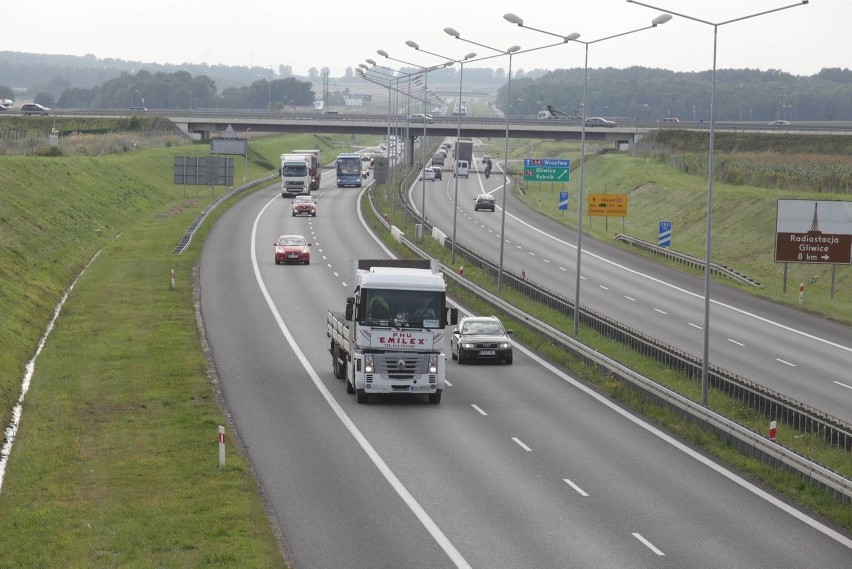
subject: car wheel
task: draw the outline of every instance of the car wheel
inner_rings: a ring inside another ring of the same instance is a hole
[[[452,350],[452,346],[451,349],[451,359],[453,360],[457,360],[457,354]]]
[[[276,259],[275,262],[276,265],[279,265],[280,264],[279,260]]]
[[[442,393],[440,389],[436,393],[432,394],[428,394],[428,400],[430,404],[439,404],[441,400]]]
[[[462,349],[460,348],[459,347],[457,359],[460,365],[464,364],[466,362],[466,358],[464,353]]]
[[[310,259],[306,259],[308,260],[305,260],[304,264],[307,265],[311,264],[310,263]]]
[[[292,214],[292,217],[295,217],[296,215],[296,214],[294,211]]]
[[[507,356],[504,359],[504,363],[508,365],[511,365],[513,362],[513,353],[511,352],[509,352]]]
[[[314,212],[310,215],[313,217],[316,217],[316,212]]]
[[[363,404],[367,403],[368,397],[364,389],[357,389],[355,395],[356,393],[356,402],[359,404]]]

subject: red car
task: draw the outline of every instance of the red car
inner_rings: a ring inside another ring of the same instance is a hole
[[[275,264],[288,263],[303,263],[307,266],[310,262],[310,252],[309,247],[313,244],[306,241],[305,237],[300,235],[282,235],[274,245],[275,251]]]
[[[316,201],[309,196],[297,196],[292,203],[292,216],[302,215],[304,214],[316,217],[317,206],[316,208]]]

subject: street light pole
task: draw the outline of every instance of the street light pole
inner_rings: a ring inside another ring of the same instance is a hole
[[[706,407],[707,403],[709,385],[708,376],[710,311],[711,259],[712,212],[712,198],[714,167],[715,107],[718,28],[723,25],[807,4],[809,0],[801,0],[797,3],[736,18],[721,22],[712,22],[661,8],[633,0],[626,1],[659,11],[665,11],[689,20],[713,26],[713,61],[710,112],[710,133],[708,167],[708,180],[706,226],[705,270],[704,281],[704,310],[701,384],[702,388],[701,404]]]
[[[514,45],[504,50],[469,40],[461,37],[459,32],[453,28],[447,27],[443,31],[459,40],[488,49],[502,55],[509,55],[509,61],[506,102],[505,121],[504,157],[503,178],[503,185],[502,189],[503,193],[501,217],[500,246],[499,263],[497,287],[498,291],[501,291],[504,266],[505,229],[506,209],[506,202],[508,190],[508,152],[509,130],[509,111],[511,100],[511,85],[512,55],[521,49],[519,45]]]
[[[243,182],[246,183],[247,179],[247,159],[248,151],[249,133],[252,128],[248,127],[245,134],[246,140],[245,150],[244,155],[245,162],[244,177]]]
[[[427,102],[428,80],[428,72],[453,65],[455,61],[448,61],[442,64],[431,67],[426,67],[388,56],[390,55],[384,50],[377,50],[378,54],[388,59],[395,61],[421,69],[423,73],[424,84],[423,99],[424,110],[423,125],[423,131],[421,141],[421,153],[422,157],[421,164],[422,191],[421,208],[421,230],[419,238],[422,240],[426,227],[427,220],[425,207],[426,199],[426,178],[425,171],[427,160],[426,152],[427,120]]]
[[[563,38],[564,42],[572,41],[583,44],[585,48],[584,71],[583,91],[581,107],[581,147],[580,176],[578,192],[578,207],[576,265],[576,273],[573,328],[574,337],[578,336],[579,328],[581,269],[582,235],[582,225],[584,181],[586,127],[588,61],[589,45],[601,42],[652,28],[671,20],[671,15],[663,14],[652,21],[651,25],[589,41],[579,40],[580,34],[574,33],[565,36],[525,25],[522,19],[514,14],[508,13],[503,16],[509,22],[528,29],[549,35]]]
[[[465,62],[476,57],[476,53],[472,52],[467,54],[464,58],[459,60],[446,57],[420,48],[419,45],[412,41],[407,41],[406,44],[415,49],[437,57],[450,60],[460,64],[459,88],[457,120],[457,138],[456,149],[459,148],[461,121],[462,87],[464,67]],[[458,205],[458,192],[459,176],[454,176],[455,181],[453,226],[451,252],[451,266],[455,266],[456,236]]]

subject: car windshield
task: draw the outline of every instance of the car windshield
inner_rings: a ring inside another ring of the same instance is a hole
[[[295,202],[301,204],[308,204],[312,203],[312,199],[308,196],[300,196],[296,198]]]
[[[464,324],[462,331],[463,334],[470,335],[491,335],[502,334],[503,332],[502,326],[498,323],[493,321],[477,321],[473,322],[468,322]]]
[[[284,246],[306,246],[306,240],[302,237],[281,237],[279,240],[279,245]]]

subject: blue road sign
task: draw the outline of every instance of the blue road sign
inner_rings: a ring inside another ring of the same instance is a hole
[[[659,221],[659,227],[658,246],[665,247],[671,247],[672,221]]]
[[[566,159],[540,159],[524,158],[524,168],[538,167],[555,168],[570,168],[570,160]]]
[[[559,193],[559,197],[558,208],[564,211],[568,209],[569,195],[567,191],[562,191]]]

